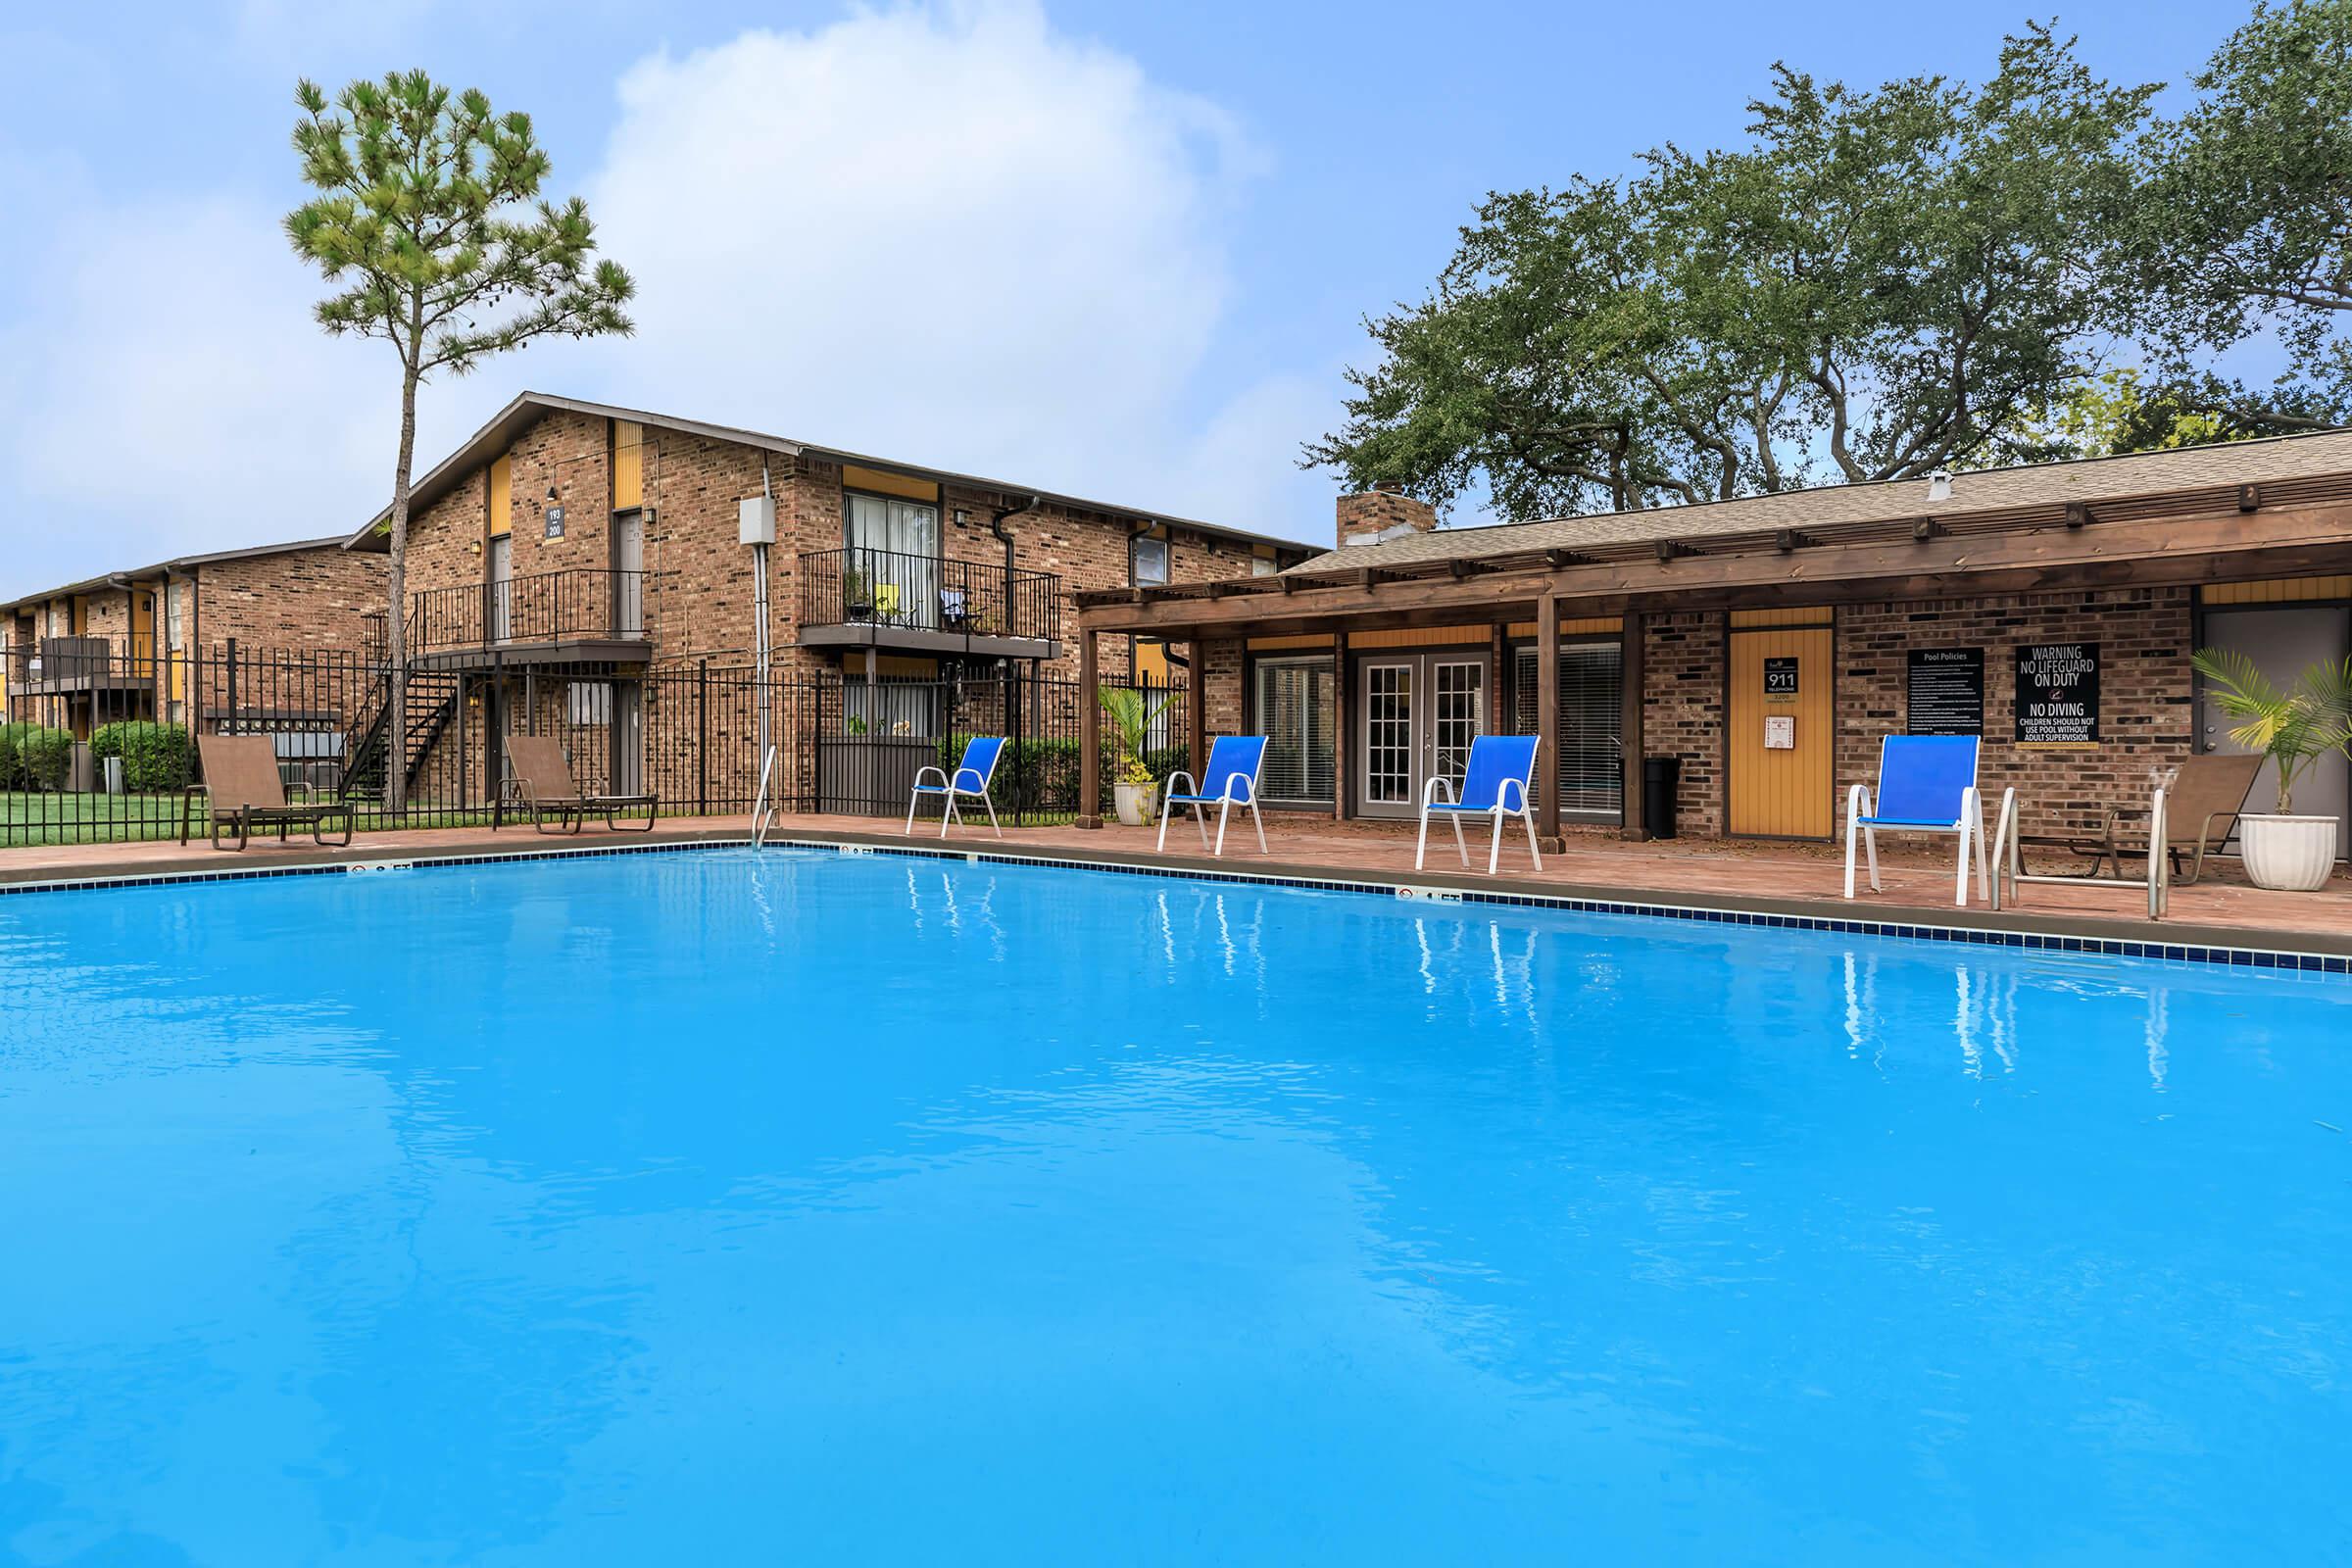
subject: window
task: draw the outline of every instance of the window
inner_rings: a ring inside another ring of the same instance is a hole
[[[1559,652],[1559,798],[1562,811],[1616,817],[1622,814],[1623,774],[1618,737],[1622,719],[1622,649],[1616,642],[1565,644]],[[1515,697],[1517,730],[1524,735],[1537,732],[1538,659],[1534,647],[1520,647],[1515,654]]]
[[[574,681],[567,685],[567,721],[574,726],[605,725],[611,723],[612,709],[612,689],[610,683]]]
[[[1140,536],[1132,542],[1132,566],[1133,584],[1137,586],[1159,586],[1169,583],[1170,558],[1169,542],[1163,538]]]
[[[843,732],[854,737],[931,740],[939,737],[942,688],[938,682],[884,680],[869,682],[853,674],[843,685]]]
[[[933,506],[888,497],[851,493],[846,496],[847,543],[853,550],[885,552],[936,560],[940,548],[938,511]]]
[[[1253,667],[1253,701],[1255,724],[1268,738],[1262,776],[1267,800],[1326,805],[1335,802],[1336,675],[1329,656],[1258,661]]]
[[[1268,577],[1278,574],[1279,563],[1272,556],[1260,555],[1252,557],[1252,577]]]

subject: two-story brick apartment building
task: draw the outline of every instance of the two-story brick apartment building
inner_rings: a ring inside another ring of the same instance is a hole
[[[340,536],[185,556],[90,578],[0,603],[0,688],[9,716],[54,722],[85,737],[94,722],[146,717],[184,723],[202,717],[191,685],[193,654],[236,640],[249,649],[365,651],[383,612],[385,573],[381,559],[353,555]]]
[[[707,662],[740,670],[758,656],[758,539],[766,539],[767,629],[774,681],[838,680],[844,709],[833,720],[858,731],[928,732],[936,717],[902,710],[924,695],[886,686],[1007,669],[1066,682],[1077,666],[1062,621],[1072,591],[1274,574],[1312,552],[1272,536],[728,426],[526,391],[415,485],[408,547],[411,766],[423,772],[426,751],[537,721],[549,703],[569,705],[556,722],[597,719],[610,726],[610,780],[629,784],[644,750],[646,683]],[[1126,638],[1105,661],[1112,675],[1169,673],[1164,643]],[[346,542],[355,555],[388,550],[388,508]],[[475,781],[489,755],[475,739],[462,776]]]

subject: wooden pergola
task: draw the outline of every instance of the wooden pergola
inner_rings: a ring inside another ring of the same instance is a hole
[[[1571,549],[1523,550],[1319,572],[1313,563],[1279,575],[1075,594],[1081,687],[1095,688],[1102,635],[1140,635],[1190,644],[1196,672],[1189,746],[1196,768],[1205,760],[1204,705],[1199,698],[1206,645],[1260,637],[1331,634],[1339,672],[1339,811],[1345,815],[1348,741],[1348,636],[1356,631],[1490,624],[1498,651],[1508,624],[1535,622],[1541,755],[1558,758],[1558,655],[1564,617],[1617,615],[1624,619],[1624,831],[1642,837],[1643,618],[1678,612],[1833,606],[1922,599],[2224,583],[2352,570],[2352,479],[2336,476],[2263,486],[2241,485],[2087,503],[2077,502],[1803,529],[1659,536]],[[1081,703],[1081,826],[1100,827],[1101,723],[1098,704]],[[1540,834],[1549,847],[1561,841],[1557,770],[1544,766],[1536,780]]]

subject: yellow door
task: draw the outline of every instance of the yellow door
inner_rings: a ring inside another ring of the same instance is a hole
[[[1828,626],[1735,628],[1730,635],[1729,768],[1730,831],[1735,835],[1830,838],[1835,824],[1833,663],[1835,632]]]
[[[127,591],[130,609],[130,645],[131,674],[141,678],[153,670],[155,619],[155,590],[151,585],[135,584]]]

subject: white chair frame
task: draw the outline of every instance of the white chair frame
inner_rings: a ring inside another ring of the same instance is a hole
[[[1494,819],[1488,875],[1497,875],[1504,820],[1515,817],[1525,824],[1534,870],[1541,871],[1543,862],[1526,781],[1506,778],[1497,793],[1497,804],[1481,811],[1448,810],[1463,867],[1470,866],[1462,823],[1465,816],[1488,814]],[[1424,787],[1416,851],[1415,870],[1424,869],[1427,832],[1433,805],[1450,804],[1456,794],[1450,780],[1441,774],[1431,778]],[[1515,786],[1522,798],[1516,810],[1508,807],[1508,795]],[[1447,800],[1438,804],[1433,798],[1442,788]]]
[[[1886,825],[1885,831],[1958,835],[1955,906],[1964,907],[1969,902],[1969,872],[1973,846],[1979,892],[1989,901],[1992,885],[1981,790],[1973,783],[1963,791],[1960,819],[1952,826],[1919,824]],[[1871,790],[1858,782],[1848,788],[1844,855],[1844,897],[1851,901],[1856,895],[1856,842],[1858,835],[1867,858],[1869,883],[1872,893],[1883,892],[1875,836],[1881,827],[1863,822],[1873,814]]]
[[[917,805],[924,793],[943,796],[944,804],[941,838],[947,838],[951,826],[957,818],[956,802],[959,797],[979,799],[985,807],[996,837],[1003,838],[1003,832],[989,793],[995,764],[1003,759],[1004,748],[1000,747],[988,776],[982,776],[974,769],[959,765],[952,777],[939,765],[924,765],[915,776],[904,835],[911,836]],[[937,785],[925,786],[925,774],[936,775],[940,781]],[[977,781],[968,787],[962,782],[967,778]]]
[[[1269,853],[1258,808],[1253,782],[1237,774],[1229,777],[1218,799],[1219,814],[1213,856],[1221,858],[1230,808],[1236,805],[1246,806],[1251,817],[1262,854]],[[1163,854],[1168,823],[1178,806],[1185,805],[1194,808],[1204,851],[1211,849],[1206,824],[1206,805],[1197,800],[1168,804],[1161,811],[1156,851]],[[1165,787],[1166,796],[1199,795],[1199,787],[1194,775],[1188,769],[1171,772]],[[1246,797],[1233,794],[1237,784],[1247,791]],[[1184,780],[1185,788],[1179,791],[1175,783]]]

